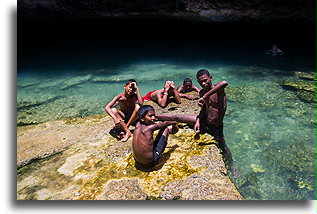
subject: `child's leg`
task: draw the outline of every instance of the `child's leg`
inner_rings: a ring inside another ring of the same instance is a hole
[[[221,149],[224,153],[228,161],[229,166],[232,173],[233,173],[234,177],[239,177],[240,175],[240,174],[236,168],[235,168],[233,164],[233,160],[231,152],[229,148],[226,144],[226,142],[224,138],[222,137],[223,138],[219,138],[215,139],[219,142],[219,145]]]
[[[124,115],[121,111],[116,108],[111,108],[111,110],[115,116],[117,118],[113,118],[115,123],[115,127],[116,126],[119,124],[121,124],[115,121],[122,121],[124,117]]]
[[[137,113],[140,107],[139,105],[136,105],[134,110],[128,122],[127,121],[127,125],[128,129],[131,124],[132,124],[139,118]]]
[[[156,118],[161,121],[174,121],[182,123],[185,123],[189,125],[195,125],[196,121],[196,116],[194,115],[169,115],[165,114],[163,115],[156,115]]]
[[[156,163],[159,161],[162,156],[163,153],[166,147],[169,134],[170,131],[169,128],[166,127],[161,129],[156,137],[155,142],[154,140],[153,151],[153,162]]]
[[[115,108],[110,109],[112,110],[114,114],[120,122],[118,124],[115,125],[117,126],[119,124],[123,129],[125,133],[124,137],[120,140],[124,142],[127,141],[132,134],[125,123],[123,119],[124,117],[124,113],[119,110]]]

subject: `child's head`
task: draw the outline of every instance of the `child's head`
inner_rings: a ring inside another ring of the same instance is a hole
[[[183,82],[183,86],[185,89],[186,90],[190,90],[192,87],[192,80],[189,78],[185,78]]]
[[[155,110],[152,106],[148,105],[144,105],[139,108],[138,113],[140,120],[146,124],[151,124],[155,123]]]
[[[136,90],[135,86],[136,84],[136,80],[132,79],[131,79],[129,80],[128,80],[126,84],[124,86],[125,90],[128,95],[130,95],[134,94]]]
[[[198,71],[196,75],[198,83],[199,83],[202,88],[206,90],[210,90],[211,88],[211,84],[212,76],[209,72],[209,71],[205,69],[202,69]]]

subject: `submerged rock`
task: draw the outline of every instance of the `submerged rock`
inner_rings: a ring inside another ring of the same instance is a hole
[[[250,167],[251,168],[253,172],[258,173],[264,173],[265,171],[262,167],[256,164],[251,164]]]
[[[68,80],[64,82],[61,88],[63,90],[65,90],[73,87],[77,87],[87,81],[91,79],[92,75],[89,74],[89,75],[75,77]]]
[[[316,93],[315,95],[316,89],[316,83],[315,81],[295,80],[284,80],[286,81],[281,81],[280,84],[282,87],[286,89],[295,91],[296,95],[302,100],[306,102],[316,102]]]

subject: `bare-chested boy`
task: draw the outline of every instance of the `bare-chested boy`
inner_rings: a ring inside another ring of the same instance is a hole
[[[173,81],[166,81],[163,89],[156,90],[149,92],[145,97],[141,98],[145,101],[151,100],[155,102],[161,107],[165,108],[167,105],[169,100],[173,97],[175,102],[178,104],[182,103],[181,102],[181,99],[179,93],[178,93]]]
[[[137,124],[133,134],[133,143],[132,143],[134,158],[137,165],[143,168],[150,168],[156,165],[160,160],[167,144],[169,134],[174,134],[178,131],[178,127],[175,121],[167,121],[159,123],[156,123],[155,110],[152,106],[148,105],[143,105],[138,111],[138,113],[140,120]],[[155,130],[160,130],[155,140],[153,138],[153,134]]]
[[[123,142],[127,141],[132,134],[130,130],[129,131],[129,126],[135,122],[138,118],[137,112],[139,108],[139,106],[135,104],[137,103],[141,106],[143,104],[142,97],[141,97],[139,89],[135,80],[131,79],[124,85],[125,92],[121,93],[117,95],[107,104],[105,108],[104,108],[109,115],[113,118],[116,127],[121,126],[125,132],[124,136],[121,136],[121,141],[124,141]],[[118,104],[119,102],[120,110],[114,107],[114,106]]]
[[[198,82],[202,88],[200,92],[200,98],[198,101],[198,105],[202,107],[200,112],[197,117],[193,115],[157,115],[157,118],[162,121],[171,120],[179,122],[186,123],[190,125],[194,125],[194,131],[197,133],[208,133],[215,137],[218,142],[220,147],[224,153],[228,161],[229,165],[231,171],[235,177],[239,177],[239,172],[234,166],[232,156],[230,150],[226,144],[223,133],[223,120],[226,110],[226,95],[224,89],[228,84],[225,80],[215,84],[212,84],[212,77],[207,69],[202,69],[197,72],[196,76]]]
[[[186,78],[183,80],[183,84],[179,85],[177,88],[177,90],[181,98],[186,98],[190,100],[192,100],[196,98],[194,95],[190,94],[185,94],[185,93],[193,91],[195,91],[199,93],[200,91],[200,90],[197,86],[193,84],[191,79],[190,78]]]

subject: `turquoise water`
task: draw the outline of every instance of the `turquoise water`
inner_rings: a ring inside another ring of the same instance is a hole
[[[299,81],[298,72],[311,73],[315,71],[307,67],[299,69],[289,66],[283,69],[278,66],[269,66],[259,63],[252,65],[247,65],[210,61],[197,61],[175,60],[157,59],[155,60],[138,60],[120,65],[107,65],[90,69],[30,70],[19,70],[17,78],[17,122],[18,126],[48,121],[68,117],[82,117],[106,112],[102,109],[114,96],[123,91],[123,86],[128,79],[132,78],[137,80],[142,96],[151,90],[162,88],[165,80],[173,80],[178,86],[186,76],[192,78],[194,84],[198,85],[195,78],[196,72],[202,68],[208,69],[213,76],[213,82],[226,80],[230,83],[227,89],[228,109],[224,121],[224,132],[227,143],[232,153],[235,163],[241,174],[240,178],[232,178],[238,189],[246,199],[268,199],[273,200],[306,199],[315,199],[315,158],[316,154],[315,147],[316,138],[315,133],[315,102],[306,101],[299,97],[296,91],[287,89],[281,86],[282,81]]]

